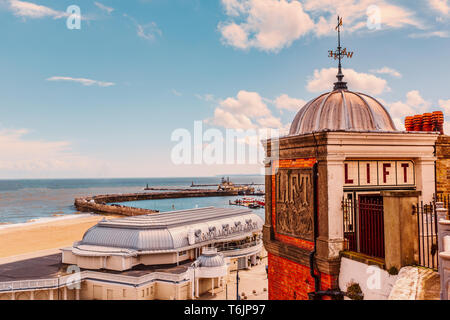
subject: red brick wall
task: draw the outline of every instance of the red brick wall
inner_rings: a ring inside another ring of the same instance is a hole
[[[269,253],[268,256],[268,272],[269,300],[308,300],[308,293],[314,291],[314,280],[311,276],[309,266],[305,266]],[[283,235],[276,232],[276,187],[275,172],[276,168],[292,168],[313,167],[317,160],[313,158],[307,159],[281,160],[273,163],[272,188],[272,224],[274,227],[276,240],[308,250],[312,251],[314,247],[314,243],[312,242]],[[321,281],[321,290],[327,290],[332,288],[333,283],[336,283],[337,279],[327,274],[321,273],[320,277]]]
[[[268,256],[268,280],[269,278],[268,288],[269,300],[308,300],[308,293],[314,291],[314,280],[311,276],[309,267],[301,265],[269,253]],[[337,279],[327,274],[321,273],[320,277],[321,283],[321,290],[327,290],[332,288],[332,283],[337,281]]]

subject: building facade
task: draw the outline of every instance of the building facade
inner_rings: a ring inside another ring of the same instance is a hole
[[[30,269],[34,268],[41,271],[34,279],[27,274],[20,274],[20,270],[13,265],[0,266],[4,271],[0,277],[0,299],[87,300],[103,300],[194,299],[207,292],[214,294],[214,291],[222,288],[231,270],[238,268],[248,268],[259,263],[262,249],[262,230],[263,220],[247,208],[226,209],[209,207],[203,208],[169,212],[101,221],[85,233],[82,240],[67,248],[62,248],[62,254],[15,263]],[[17,281],[3,281],[14,277]]]
[[[267,174],[266,179],[266,215],[264,229],[264,244],[268,253],[269,275],[269,299],[319,299],[342,298],[346,288],[340,287],[338,280],[342,272],[342,259],[351,259],[367,265],[375,263],[384,269],[389,268],[386,248],[391,245],[389,226],[383,216],[383,200],[388,193],[410,197],[428,202],[432,201],[435,190],[435,148],[439,133],[433,132],[398,132],[389,114],[379,101],[367,95],[350,91],[342,81],[335,89],[312,100],[301,109],[292,123],[289,135],[278,139],[273,139],[265,141]]]

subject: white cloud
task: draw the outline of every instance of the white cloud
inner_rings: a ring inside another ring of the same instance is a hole
[[[108,12],[106,13],[111,14],[115,9],[111,7],[109,7],[99,2],[94,2],[95,5],[102,10]]]
[[[428,0],[430,7],[439,13],[445,15],[449,15],[450,13],[450,2],[447,0]]]
[[[157,35],[162,36],[162,31],[160,30],[155,22],[151,22],[146,24],[140,24],[136,19],[131,16],[127,14],[123,14],[123,16],[131,20],[136,27],[138,36],[144,39],[152,41],[155,40],[155,39]]]
[[[402,76],[403,75],[399,72],[391,68],[387,67],[383,67],[383,68],[372,70],[370,70],[370,72],[380,74],[388,74],[392,76],[397,78],[401,78]]]
[[[404,130],[404,120],[406,116],[413,116],[417,114],[422,114],[428,111],[432,105],[430,101],[425,100],[421,95],[419,91],[415,90],[409,91],[406,95],[406,101],[399,101],[392,103],[385,103],[385,105],[388,109],[391,116],[396,125],[397,129]]]
[[[241,114],[234,114],[228,111],[226,111],[221,108],[216,108],[214,114],[214,118],[208,122],[225,128],[234,129],[245,129],[243,130],[255,128],[255,126],[250,119],[250,118],[245,115]]]
[[[172,94],[176,95],[177,96],[182,96],[182,93],[177,91],[178,90],[172,89],[171,90]]]
[[[9,0],[9,7],[13,12],[17,16],[21,17],[34,18],[38,18],[51,17],[57,19],[67,16],[66,12],[57,11],[48,7],[40,5],[35,4],[30,2],[15,0]]]
[[[445,115],[450,117],[450,99],[446,100],[440,99],[438,102],[440,107],[444,110]],[[450,131],[447,132],[450,134]]]
[[[156,37],[157,35],[161,36],[162,35],[162,31],[158,28],[156,23],[155,22],[151,22],[145,25],[137,24],[137,35],[142,38],[153,41]]]
[[[49,78],[48,77],[47,81],[66,81],[79,83],[85,86],[89,86],[96,85],[102,87],[106,87],[113,86],[116,84],[112,82],[106,82],[83,78],[77,78],[58,76],[54,76]]]
[[[218,28],[222,36],[222,43],[241,49],[256,48],[265,51],[278,51],[291,45],[293,41],[309,34],[314,34],[318,36],[334,34],[337,14],[341,15],[344,19],[344,31],[351,32],[367,29],[368,19],[373,19],[373,13],[367,11],[369,7],[376,8],[377,17],[379,17],[380,26],[386,28],[400,28],[408,26],[412,26],[420,29],[424,28],[423,22],[419,20],[414,12],[400,6],[391,4],[384,0],[346,0],[342,1],[330,0],[306,0],[302,1],[294,0],[221,0],[223,6],[228,17],[227,21],[220,22]]]
[[[294,111],[299,111],[306,103],[306,101],[301,99],[292,98],[285,94],[283,94],[276,98],[274,102],[277,109],[282,110]]]
[[[219,23],[218,28],[222,35],[222,39],[224,43],[240,49],[246,49],[252,47],[267,51],[277,51],[285,47],[290,46],[293,41],[306,34],[313,29],[314,25],[308,14],[304,12],[302,4],[297,1],[275,0],[222,0],[226,13],[233,17],[237,17],[245,21]]]
[[[45,141],[26,138],[30,131],[23,129],[16,130],[12,129],[0,129],[0,176],[9,178],[22,177],[61,177],[61,175],[80,176],[86,177],[90,175],[97,175],[105,170],[108,165],[104,162],[74,153],[71,149],[70,143],[66,141]]]
[[[444,38],[448,38],[450,37],[450,33],[447,31],[429,31],[431,32],[413,33],[408,36],[411,38],[429,38],[433,37]]]
[[[212,94],[195,94],[196,95],[194,96],[200,100],[202,100],[208,102],[215,101],[216,99],[214,95]]]
[[[271,115],[266,117],[257,119],[258,124],[264,128],[279,128],[283,127],[283,124],[282,124],[280,119]]]
[[[257,92],[251,92],[243,90],[238,92],[237,97],[230,97],[220,101],[218,106],[216,107],[213,118],[206,120],[208,123],[231,129],[252,129],[264,127],[267,128],[279,128],[283,126],[279,118],[275,117],[264,101],[267,100],[260,96]]]
[[[337,23],[336,18],[338,14],[343,17],[344,25],[344,30],[351,32],[367,28],[367,23],[369,16],[375,18],[379,17],[380,27],[397,28],[401,28],[407,26],[411,26],[419,28],[423,28],[423,23],[418,19],[413,11],[404,8],[400,6],[391,4],[383,0],[346,0],[342,1],[328,0],[306,0],[304,6],[305,10],[310,13],[313,17],[318,17],[318,24],[321,28],[317,34],[319,35],[334,32],[334,28]],[[368,12],[368,7],[379,9]]]
[[[374,75],[365,73],[360,73],[352,69],[343,69],[344,76],[344,81],[348,82],[348,86],[350,90],[359,91],[370,94],[377,95],[390,90],[387,84],[387,81]],[[337,73],[337,68],[322,68],[324,69],[314,71],[313,77],[309,79],[306,89],[311,92],[317,92],[330,91],[333,87],[333,83],[337,81],[336,75]]]
[[[231,111],[235,113],[245,114],[250,117],[266,116],[271,114],[267,106],[263,101],[262,97],[256,92],[252,92],[241,90],[238,94],[236,98],[229,97],[221,102],[220,105],[223,108]]]

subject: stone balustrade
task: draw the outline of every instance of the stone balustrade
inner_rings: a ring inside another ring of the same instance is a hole
[[[447,219],[447,209],[443,208],[442,203],[437,203],[437,210],[439,222],[438,225],[438,237],[439,259],[439,270],[441,282],[441,300],[450,300],[450,220]]]

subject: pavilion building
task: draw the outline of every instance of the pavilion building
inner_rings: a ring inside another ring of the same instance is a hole
[[[208,207],[108,220],[105,219],[85,232],[82,240],[67,248],[63,248],[61,254],[22,261],[0,266],[0,299],[52,299],[97,300],[156,299],[194,299],[202,294],[223,288],[231,270],[248,268],[259,263],[262,250],[262,232],[263,220],[248,208],[220,208]]]

